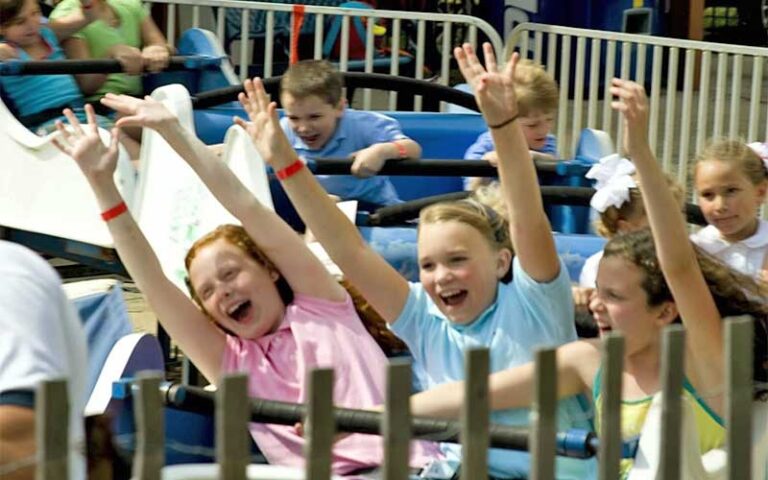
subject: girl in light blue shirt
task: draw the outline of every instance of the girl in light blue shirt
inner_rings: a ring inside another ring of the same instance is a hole
[[[529,361],[536,346],[562,344],[576,339],[570,283],[566,269],[557,255],[551,228],[544,211],[536,174],[520,125],[514,90],[507,85],[495,85],[485,73],[468,45],[454,52],[467,79],[474,87],[479,105],[491,130],[500,157],[499,170],[507,219],[489,206],[472,200],[436,205],[421,211],[418,236],[419,283],[409,283],[363,240],[356,228],[339,211],[310,172],[302,164],[280,128],[275,105],[267,99],[261,81],[247,82],[241,101],[252,123],[238,122],[249,131],[261,156],[272,166],[300,215],[342,271],[412,350],[416,374],[431,386],[463,378],[464,349],[479,346],[490,347],[494,371]],[[490,451],[490,476],[505,478],[525,478],[530,465],[527,452]],[[563,402],[558,413],[561,428],[589,427],[587,414],[574,397]],[[562,458],[558,463],[558,478],[579,479],[594,477],[594,462]],[[503,411],[494,416],[494,422],[519,425],[527,423],[527,410]],[[494,58],[490,45],[485,45],[485,58]],[[447,447],[444,451],[450,458],[458,452]],[[508,68],[515,68],[516,56]],[[505,76],[506,81],[514,82],[511,76]]]

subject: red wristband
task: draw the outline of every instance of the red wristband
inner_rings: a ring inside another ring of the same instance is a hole
[[[127,206],[124,201],[111,208],[101,213],[102,220],[107,222],[119,216],[127,211]]]
[[[401,159],[406,159],[408,156],[406,148],[401,144],[395,141],[391,141],[390,143],[394,145],[397,148],[399,157]]]
[[[284,180],[289,178],[301,170],[305,166],[301,159],[296,159],[293,163],[275,172],[276,177],[280,180]]]

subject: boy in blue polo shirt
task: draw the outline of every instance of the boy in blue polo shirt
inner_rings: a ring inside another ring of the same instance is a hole
[[[340,175],[323,175],[317,177],[327,192],[344,200],[357,200],[377,206],[391,205],[400,202],[393,184],[384,176],[375,176],[387,159],[419,159],[422,150],[416,142],[404,135],[398,122],[382,114],[346,108],[346,101],[342,97],[343,82],[341,74],[326,60],[307,60],[296,63],[289,68],[281,80],[280,100],[286,115],[281,120],[281,125],[291,145],[303,160],[310,158],[353,158],[352,176]]]

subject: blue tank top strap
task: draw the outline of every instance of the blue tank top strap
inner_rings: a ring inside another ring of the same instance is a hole
[[[683,386],[684,390],[688,391],[702,409],[719,425],[725,429],[725,425],[723,419],[710,407],[707,404],[701,397],[689,381],[687,377],[683,376]]]

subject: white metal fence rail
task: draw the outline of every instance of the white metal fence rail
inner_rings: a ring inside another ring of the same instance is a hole
[[[741,46],[526,23],[517,26],[510,34],[506,47],[506,55],[517,49],[524,56],[544,65],[560,85],[560,103],[557,122],[558,149],[565,158],[569,158],[579,131],[586,127],[601,129],[611,134],[615,141],[621,141],[622,125],[610,106],[609,84],[612,77],[643,81],[649,90],[650,106],[650,142],[667,171],[675,173],[684,186],[688,178],[688,162],[709,138],[722,136],[741,137],[748,141],[765,141],[768,137],[767,109],[762,94],[768,80],[764,66],[768,53],[768,48]]]
[[[484,20],[466,15],[380,10],[304,5],[304,14],[314,16],[313,40],[314,44],[313,58],[322,58],[327,22],[337,17],[341,17],[341,27],[339,35],[340,46],[338,62],[340,71],[348,71],[350,66],[350,31],[352,19],[361,18],[365,25],[365,54],[363,72],[374,72],[374,60],[388,59],[388,74],[402,75],[400,63],[402,54],[401,50],[406,48],[403,26],[404,22],[413,22],[416,27],[416,40],[413,51],[414,78],[423,79],[427,42],[437,42],[437,38],[427,38],[428,27],[437,27],[441,33],[439,42],[440,68],[435,72],[441,85],[448,85],[453,46],[465,41],[476,45],[479,31],[492,44],[498,55],[503,49],[503,41],[498,32]],[[221,42],[226,37],[225,26],[227,11],[234,10],[239,12],[241,37],[246,41],[241,41],[237,61],[240,66],[240,79],[244,80],[254,55],[249,46],[247,31],[251,32],[252,16],[264,12],[264,48],[261,61],[265,78],[274,75],[275,35],[275,13],[291,14],[296,5],[289,3],[274,3],[228,0],[149,0],[148,4],[166,4],[168,8],[164,34],[171,43],[177,35],[177,25],[183,28],[192,27],[213,28]],[[379,20],[390,20],[390,26],[383,38],[383,43],[388,46],[389,53],[384,56],[376,50],[373,25]],[[365,91],[363,108],[371,108],[370,91]],[[389,109],[396,110],[396,97],[393,92],[389,98]],[[215,20],[212,14],[206,22],[202,14],[215,12]],[[417,99],[415,109],[420,111],[421,101]],[[454,38],[454,32],[462,33],[461,38]]]

